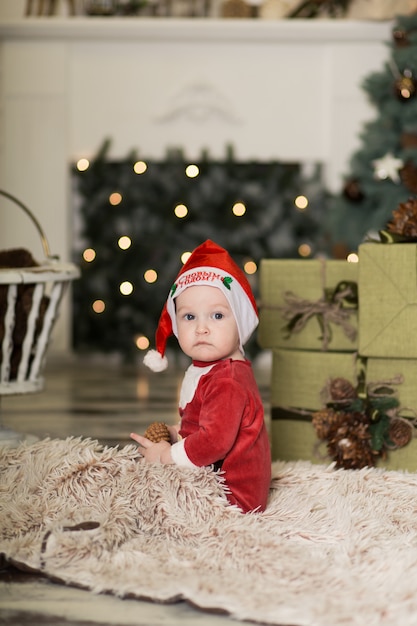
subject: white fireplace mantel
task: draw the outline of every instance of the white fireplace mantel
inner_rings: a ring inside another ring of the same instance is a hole
[[[184,41],[264,43],[291,43],[295,45],[302,43],[316,44],[368,42],[380,43],[389,37],[392,26],[390,22],[338,20],[329,19],[315,20],[296,19],[292,20],[221,19],[215,18],[200,19],[196,18],[123,18],[77,17],[64,19],[56,18],[33,18],[0,23],[0,38],[20,40],[62,40],[115,41]]]
[[[72,244],[70,176],[70,164],[82,156],[92,156],[107,136],[112,140],[111,155],[117,158],[135,150],[144,158],[163,158],[168,147],[179,147],[190,160],[198,157],[204,149],[212,158],[224,157],[227,145],[232,145],[237,159],[282,160],[324,163],[327,187],[338,190],[352,153],[358,146],[362,124],[375,115],[362,89],[363,79],[373,71],[379,71],[387,57],[392,23],[337,20],[262,20],[150,18],[74,18],[30,18],[0,23],[0,187],[16,195],[33,209],[46,231],[52,250],[68,260]],[[37,253],[36,235],[26,219],[0,207],[0,248],[22,245]],[[65,332],[55,343],[65,345]]]

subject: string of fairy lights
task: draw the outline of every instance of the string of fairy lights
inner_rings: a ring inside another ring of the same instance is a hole
[[[141,289],[141,284],[156,285],[160,279],[158,267],[150,266],[142,270],[136,281],[122,275],[118,277],[118,288],[120,295],[127,299],[131,297],[137,289]],[[108,299],[99,293],[91,294],[90,310],[95,316],[99,317],[106,313],[109,304]],[[128,232],[115,234],[115,244],[120,253],[128,252],[135,243],[134,237]],[[229,207],[231,214],[237,219],[243,219],[247,213],[247,205],[242,199],[236,198]],[[187,206],[186,202],[177,202],[172,208],[173,215],[179,220],[184,220],[189,217],[193,210],[192,206]],[[302,214],[308,212],[310,203],[307,195],[295,194],[293,201],[294,211]],[[132,339],[137,349],[143,351],[148,349],[152,341],[146,332],[137,331]],[[82,252],[82,259],[86,265],[92,265],[96,263],[100,253],[93,244],[87,246]],[[258,262],[254,258],[248,257],[241,260],[242,268],[249,278],[254,277],[258,271]],[[108,193],[108,205],[112,207],[119,207],[123,205],[125,195],[118,189],[114,189]],[[314,253],[310,241],[304,241],[298,244],[297,252],[300,258],[309,258]],[[190,179],[195,179],[200,176],[200,167],[194,163],[184,164],[184,174]],[[149,164],[143,160],[137,160],[131,164],[134,173],[140,177],[148,171]],[[86,158],[80,158],[74,166],[79,174],[87,172],[91,165],[90,160]],[[178,261],[184,264],[191,254],[191,250],[183,250]]]

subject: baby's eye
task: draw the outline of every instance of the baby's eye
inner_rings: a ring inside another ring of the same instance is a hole
[[[192,314],[188,313],[184,315],[184,319],[189,321],[193,320],[195,316]]]
[[[213,317],[214,317],[214,319],[218,320],[223,319],[224,315],[221,313],[215,313]]]

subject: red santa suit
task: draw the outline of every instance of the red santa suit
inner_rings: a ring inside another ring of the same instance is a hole
[[[208,466],[221,467],[228,490],[229,501],[245,511],[264,510],[267,502],[271,473],[270,445],[265,427],[262,403],[249,361],[225,359],[213,363],[195,362],[187,370],[182,387],[180,401],[181,426],[179,433],[183,438],[171,446],[173,462],[189,467]],[[208,239],[194,250],[175,279],[161,314],[155,336],[157,350],[149,350],[143,362],[155,372],[163,371],[169,365],[165,354],[167,339],[173,334],[178,337],[176,318],[175,299],[186,289],[195,285],[205,285],[219,288],[227,300],[233,313],[238,331],[240,352],[244,354],[243,347],[259,323],[257,306],[251,287],[245,275],[226,250]]]
[[[235,504],[244,512],[255,510],[261,511],[265,509],[268,497],[271,475],[270,445],[265,425],[263,407],[250,362],[248,361],[226,359],[212,363],[194,361],[187,371],[183,383],[180,398],[181,425],[179,433],[183,439],[173,445],[171,451],[174,462],[180,465],[192,467],[213,465],[217,468],[221,468],[228,491],[227,496],[231,504]]]

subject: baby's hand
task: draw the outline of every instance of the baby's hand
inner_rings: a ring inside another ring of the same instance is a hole
[[[164,464],[172,464],[173,462],[171,454],[171,445],[165,441],[161,441],[157,443],[153,443],[148,439],[140,435],[131,432],[130,437],[136,441],[142,448],[141,453],[146,462],[153,463],[158,462]]]
[[[175,443],[178,441],[179,437],[178,433],[180,426],[178,425],[168,425],[168,429],[170,434],[171,442],[171,443]]]

